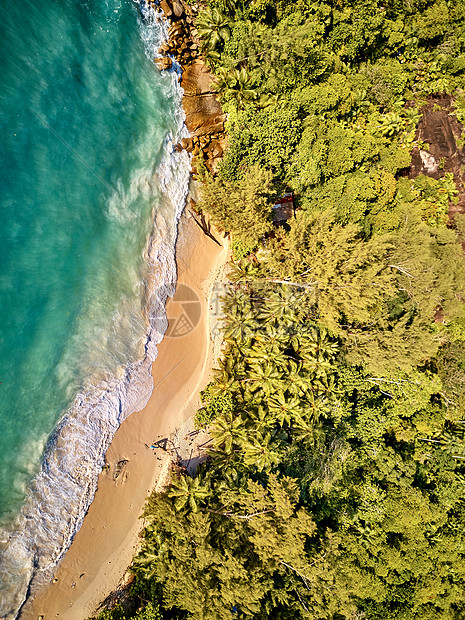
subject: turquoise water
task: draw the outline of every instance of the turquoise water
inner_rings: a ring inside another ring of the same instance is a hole
[[[147,396],[147,363],[143,363],[148,332],[155,343],[161,336],[163,321],[150,325],[147,309],[164,302],[146,288],[147,278],[160,282],[173,278],[173,250],[178,217],[186,185],[186,161],[172,154],[171,140],[178,141],[181,124],[179,91],[174,75],[158,73],[151,61],[163,32],[155,16],[141,21],[139,5],[131,0],[37,0],[11,4],[1,0],[0,45],[0,481],[0,616],[10,612],[21,599],[35,566],[46,569],[56,562],[78,525],[95,489],[95,476],[103,461],[104,450],[121,420]],[[156,251],[147,251],[154,215],[157,221],[151,242]]]

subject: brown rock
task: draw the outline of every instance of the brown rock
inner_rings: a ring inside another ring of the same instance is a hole
[[[198,95],[203,95],[213,93],[211,85],[212,81],[212,76],[205,64],[201,60],[192,65],[183,75],[183,86],[185,94],[188,97]],[[214,108],[220,112],[221,108],[218,103]]]
[[[223,149],[219,143],[215,143],[212,149],[212,153],[214,158],[217,158],[221,157],[223,153]]]
[[[181,141],[181,145],[186,151],[191,152],[193,151],[194,147],[193,141],[192,138],[183,138]]]
[[[164,13],[166,17],[171,17],[173,13],[172,9],[170,5],[167,1],[168,0],[160,0],[160,7]]]
[[[212,75],[202,60],[194,60],[189,64],[183,61],[183,72],[181,84],[184,90],[183,105],[186,116],[186,124],[192,136],[203,137],[202,146],[206,145],[211,139],[213,133],[220,134],[224,133],[224,124],[226,117],[223,113],[220,105],[216,98],[216,93],[211,89]],[[192,51],[181,55],[187,60],[192,59]]]
[[[176,17],[180,17],[184,13],[184,9],[180,1],[178,0],[172,0],[172,2],[173,12]]]
[[[157,67],[160,71],[163,70],[169,70],[172,66],[172,62],[171,58],[164,56],[165,57],[156,58],[155,57],[154,62]]]
[[[181,22],[177,22],[170,26],[169,30],[168,28],[168,33],[169,37],[179,36],[183,31],[183,28]]]

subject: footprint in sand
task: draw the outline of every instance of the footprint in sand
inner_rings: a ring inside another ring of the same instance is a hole
[[[128,459],[121,459],[116,463],[113,478],[115,482],[116,482],[121,475],[125,473],[126,473],[127,476],[127,472],[124,471],[126,466],[129,461]],[[125,479],[123,476],[123,480]]]

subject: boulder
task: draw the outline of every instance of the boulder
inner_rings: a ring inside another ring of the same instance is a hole
[[[183,28],[181,23],[178,22],[172,25],[171,25],[168,31],[168,34],[170,38],[172,37],[176,37],[183,33]]]
[[[223,152],[223,148],[222,147],[219,143],[215,143],[213,147],[212,145],[212,154],[214,158],[218,158],[222,156]]]
[[[192,150],[194,155],[203,154],[207,160],[218,158],[223,154],[223,147],[216,141],[224,132],[224,125],[226,118],[216,97],[216,92],[212,90],[212,75],[202,60],[195,60],[189,64],[183,62],[183,69],[181,85],[184,90],[183,105],[186,116],[186,125],[192,137]],[[187,58],[192,59],[193,53],[189,50],[182,55],[182,59]],[[216,139],[212,142],[213,134]]]
[[[211,83],[212,85],[212,76],[209,70],[202,61],[197,61],[183,73],[183,87],[185,95],[189,97],[197,95],[203,95],[213,93]],[[221,111],[221,108],[217,102],[216,109]]]
[[[171,17],[173,13],[172,9],[170,5],[167,1],[168,0],[160,0],[160,7],[163,11],[166,17]]]
[[[172,0],[172,6],[173,12],[176,17],[181,17],[184,12],[184,8],[179,0]]]
[[[192,138],[183,138],[181,141],[181,145],[186,151],[191,152],[194,148],[194,146]]]

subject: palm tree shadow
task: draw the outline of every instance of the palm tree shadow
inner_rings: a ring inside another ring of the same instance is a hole
[[[210,224],[211,223],[207,222],[204,213],[200,214],[200,219],[198,219],[192,210],[189,211],[197,225],[201,228],[205,235],[212,239],[215,243],[221,247],[221,243],[214,237],[211,231]]]

